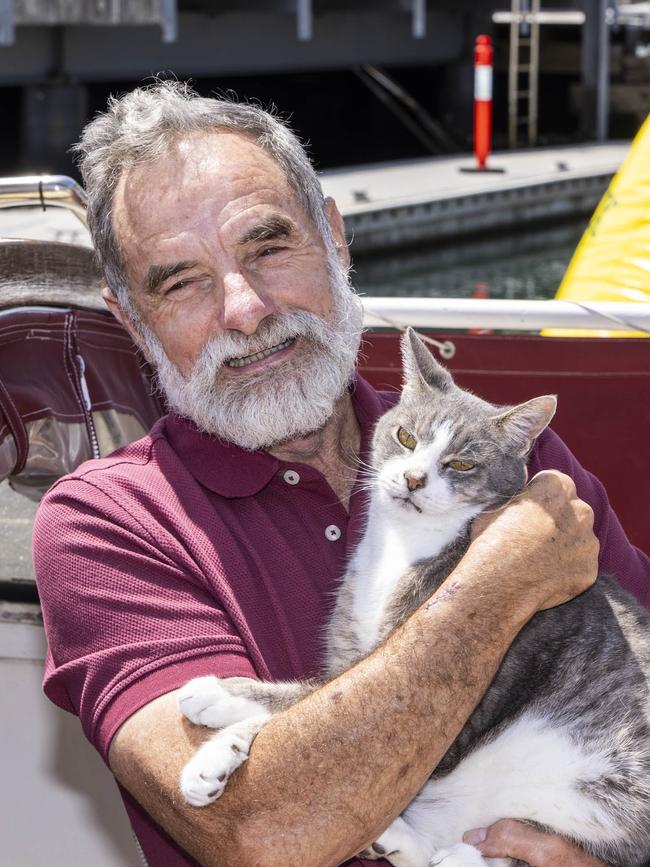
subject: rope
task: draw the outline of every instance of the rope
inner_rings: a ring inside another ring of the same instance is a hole
[[[439,341],[426,335],[415,329],[413,329],[422,341],[437,348],[442,358],[449,360],[455,356],[456,352],[455,344],[451,340]],[[374,311],[370,311],[374,317],[381,320],[391,327],[403,333],[407,331],[407,326],[402,325]]]

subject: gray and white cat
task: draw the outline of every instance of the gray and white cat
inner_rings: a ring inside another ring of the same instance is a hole
[[[565,605],[538,613],[516,638],[487,693],[420,793],[364,856],[377,858],[381,851],[397,867],[512,865],[511,859],[484,859],[476,848],[461,843],[463,832],[506,817],[529,821],[562,834],[615,867],[637,867],[650,859],[650,615],[608,578],[601,577],[591,589]],[[373,442],[371,491],[367,527],[343,577],[327,638],[327,673],[332,676],[346,669],[377,645],[445,580],[467,548],[469,522],[479,513],[502,504],[524,487],[528,452],[555,412],[555,397],[543,396],[512,408],[498,408],[457,387],[411,329],[402,341],[405,383],[400,402],[378,421]],[[199,807],[219,798],[231,773],[245,760],[255,735],[271,715],[291,705],[318,685],[313,683],[267,683],[241,678],[220,679],[209,676],[193,680],[179,692],[179,709],[194,723],[222,729],[202,746],[182,771],[181,788],[186,801]]]

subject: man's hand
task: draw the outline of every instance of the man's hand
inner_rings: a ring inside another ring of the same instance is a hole
[[[560,472],[550,470],[538,473],[521,493],[500,509],[477,518],[472,527],[472,544],[468,553],[479,554],[499,563],[499,572],[513,582],[513,590],[530,594],[537,602],[537,610],[554,607],[578,595],[591,586],[597,577],[599,544],[593,532],[593,512],[589,505],[578,498],[573,480]]]
[[[464,836],[464,842],[476,846],[486,858],[502,858],[509,857],[519,859],[534,867],[608,867],[605,863],[592,857],[559,835],[540,831],[526,824],[512,820],[502,820],[486,829],[477,829],[467,832]]]

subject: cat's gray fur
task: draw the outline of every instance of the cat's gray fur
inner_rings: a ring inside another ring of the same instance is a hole
[[[516,638],[487,693],[435,771],[432,778],[442,778],[483,745],[493,740],[524,713],[535,712],[585,750],[606,742],[611,773],[600,779],[582,784],[581,793],[603,806],[615,825],[626,830],[617,840],[591,840],[587,830],[575,840],[592,854],[617,867],[636,867],[650,861],[650,615],[608,577],[601,576],[591,589],[566,604],[537,614]],[[399,403],[379,420],[375,433],[371,465],[378,470],[403,448],[395,437],[395,426],[405,428],[424,442],[444,423],[451,430],[451,450],[477,463],[473,473],[446,473],[458,501],[474,505],[477,512],[503,504],[525,485],[527,452],[532,444],[530,417],[541,409],[534,401],[508,413],[459,388],[412,332],[403,343],[407,383]],[[383,639],[417,607],[431,597],[453,569],[468,545],[467,525],[436,557],[413,563],[400,580],[386,608],[378,640]],[[354,618],[352,599],[355,563],[354,558],[342,583],[328,633],[327,666],[331,675],[348,667],[367,651]],[[313,689],[316,684],[263,684],[239,678],[220,681],[235,693],[252,698],[275,713]],[[537,434],[547,424],[538,422]]]

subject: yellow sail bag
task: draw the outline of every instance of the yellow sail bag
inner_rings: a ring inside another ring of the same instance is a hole
[[[585,232],[576,249],[556,295],[558,300],[589,301],[627,301],[650,302],[650,114],[634,140],[628,154],[595,211]],[[587,336],[642,337],[648,334],[631,331],[612,331],[604,329],[595,331],[577,331],[565,329],[546,329],[543,334],[549,336]]]

